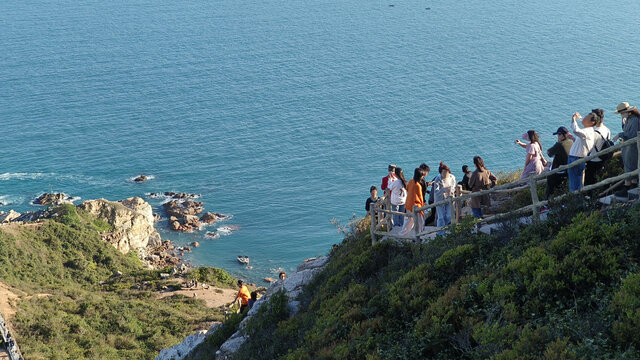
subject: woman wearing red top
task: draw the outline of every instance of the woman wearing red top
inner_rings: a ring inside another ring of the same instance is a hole
[[[424,200],[422,191],[422,187],[420,183],[421,179],[425,176],[425,171],[417,167],[414,171],[414,175],[407,185],[407,196],[405,206],[407,213],[412,213],[414,205],[418,207],[424,207]],[[422,232],[424,225],[424,215],[422,211],[417,213],[416,225],[413,217],[408,216],[404,223],[401,234],[408,235],[414,228],[414,226],[418,226],[418,232]]]

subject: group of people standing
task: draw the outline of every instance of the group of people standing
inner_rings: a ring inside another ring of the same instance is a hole
[[[522,179],[575,161],[605,149],[619,139],[624,141],[636,137],[640,123],[640,110],[624,102],[619,104],[614,112],[622,116],[622,131],[610,140],[611,132],[604,124],[604,111],[596,108],[583,118],[578,112],[573,114],[570,126],[573,134],[563,125],[552,135],[557,135],[557,142],[547,150],[547,155],[553,158],[552,164],[545,158],[538,134],[535,130],[529,130],[521,136],[523,141],[519,139],[514,142],[527,150]],[[412,178],[407,182],[403,169],[392,164],[388,165],[388,175],[382,179],[381,189],[390,201],[393,211],[400,213],[410,213],[414,206],[421,208],[427,203],[439,202],[455,196],[455,187],[460,184],[465,191],[477,192],[489,189],[497,184],[497,178],[485,166],[483,159],[479,155],[473,158],[475,169],[472,173],[467,166],[463,166],[463,180],[458,184],[448,165],[441,162],[438,168],[438,175],[430,181],[425,180],[431,170],[425,162],[414,169]],[[551,197],[564,179],[568,177],[569,191],[580,190],[584,184],[588,185],[597,183],[597,177],[608,157],[604,156],[592,159],[588,162],[551,175],[547,179],[547,198]],[[449,203],[435,207],[427,218],[421,210],[416,218],[393,213],[392,221],[393,227],[402,227],[399,234],[409,234],[417,228],[418,232],[422,231],[424,226],[436,219],[436,226],[440,228],[451,223],[451,211]],[[637,169],[637,148],[633,146],[623,147],[622,156],[625,173]],[[491,204],[488,195],[473,197],[470,204],[474,218],[483,218],[482,208]],[[626,179],[624,190],[616,192],[616,196],[629,196],[628,191],[638,185],[638,176]],[[366,200],[365,209],[369,212],[371,204],[379,200],[376,187],[372,186],[370,190],[371,196]],[[579,120],[583,127],[577,124]]]
[[[571,131],[562,125],[553,135],[557,135],[557,143],[547,151],[547,155],[554,158],[550,165],[543,153],[538,134],[534,130],[530,130],[523,134],[522,139],[529,142],[525,143],[518,139],[515,143],[526,149],[527,154],[521,179],[574,162],[610,147],[619,139],[623,141],[636,138],[639,126],[640,111],[626,101],[618,105],[614,113],[622,115],[622,131],[611,140],[611,131],[604,123],[604,109],[594,109],[587,115],[583,117],[577,112],[573,114],[570,125]],[[601,157],[597,157],[561,172],[550,175],[547,180],[547,198],[551,197],[563,180],[568,178],[568,187],[571,192],[582,189],[584,185],[596,184],[598,175],[611,153]],[[622,158],[625,172],[634,171],[637,167],[637,147],[632,146],[622,148]],[[616,193],[616,196],[625,197],[629,196],[628,190],[637,187],[638,177],[630,177],[625,180],[624,188]]]
[[[451,223],[451,212],[450,203],[440,204],[433,209],[427,218],[423,211],[417,212],[417,218],[397,213],[411,213],[414,207],[423,207],[427,203],[431,204],[443,201],[455,196],[456,188],[458,184],[455,177],[448,166],[441,161],[438,168],[438,175],[430,181],[425,180],[430,171],[430,167],[424,163],[414,169],[412,178],[407,182],[403,169],[393,164],[388,165],[388,175],[382,179],[381,189],[385,192],[385,198],[389,198],[391,205],[391,210],[395,211],[392,217],[392,227],[401,227],[400,235],[408,235],[415,231],[421,232],[425,226],[434,221],[437,227],[441,228]],[[471,191],[480,191],[488,189],[496,184],[497,178],[485,167],[483,159],[479,156],[475,156],[473,160],[476,170],[472,172],[468,171],[463,177],[466,186]],[[488,206],[490,201],[488,196],[472,198],[471,205],[474,217],[482,218],[482,206]],[[376,186],[370,188],[371,196],[366,200],[365,209],[369,212],[371,204],[378,201]]]

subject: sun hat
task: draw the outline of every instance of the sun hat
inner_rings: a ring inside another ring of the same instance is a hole
[[[565,135],[569,133],[569,131],[566,127],[562,126],[558,128],[556,132],[553,133],[553,135],[557,135],[560,134]]]
[[[395,169],[396,167],[396,165],[394,164],[389,164],[388,166],[388,170],[391,171]]]
[[[631,111],[635,109],[635,106],[629,106],[631,105],[627,102],[620,102],[622,103],[618,104],[616,110],[613,112],[617,114],[620,113],[627,112]]]

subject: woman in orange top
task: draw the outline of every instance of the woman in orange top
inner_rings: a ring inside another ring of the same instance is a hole
[[[424,200],[422,191],[422,187],[420,183],[425,174],[424,170],[417,168],[414,171],[414,175],[407,185],[407,196],[405,204],[406,213],[412,213],[414,205],[418,207],[424,207]],[[409,216],[405,221],[402,229],[401,234],[408,235],[414,228],[414,226],[418,226],[418,232],[422,232],[424,225],[424,215],[421,210],[417,215],[417,224],[414,223],[414,218]]]

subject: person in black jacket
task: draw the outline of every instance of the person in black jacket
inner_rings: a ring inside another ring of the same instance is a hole
[[[571,135],[566,127],[562,126],[555,132],[552,134],[557,136],[558,141],[550,148],[547,151],[548,156],[553,157],[552,169],[555,169],[563,165],[566,165],[568,161],[568,155],[574,140],[571,140]],[[567,171],[562,171],[551,175],[547,177],[546,199],[552,196],[555,190],[567,176]]]

